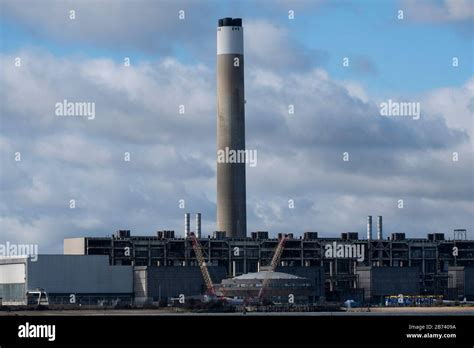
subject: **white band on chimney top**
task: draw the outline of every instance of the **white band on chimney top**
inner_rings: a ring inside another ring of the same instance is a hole
[[[243,55],[243,27],[222,26],[217,28],[217,55],[224,54],[239,54]]]

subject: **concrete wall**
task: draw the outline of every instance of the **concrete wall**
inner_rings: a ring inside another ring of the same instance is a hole
[[[26,258],[0,258],[0,295],[1,303],[5,305],[21,304],[25,304],[26,298]]]
[[[134,289],[134,299],[136,303],[143,303],[147,301],[151,301],[154,299],[148,295],[148,280],[147,282],[148,275],[147,266],[135,266],[134,269],[133,281],[134,283],[133,287]]]
[[[461,296],[464,296],[464,267],[462,266],[456,266],[454,267],[450,267],[448,268],[449,280],[449,287],[457,289],[457,294]]]
[[[366,300],[370,300],[371,296],[371,283],[372,285],[371,278],[371,268],[373,267],[357,267],[356,272],[356,273],[358,277],[358,286],[359,288],[364,290],[364,299]]]
[[[64,245],[64,254],[67,255],[84,255],[86,250],[85,245],[85,240],[87,240],[83,237],[81,238],[66,238],[63,243]]]
[[[219,52],[218,46],[217,67],[217,151],[228,149],[236,151],[245,149],[245,107],[244,84],[244,60],[243,51],[238,50],[231,52]],[[226,232],[227,237],[246,238],[246,170],[245,163],[221,163],[217,162],[217,230]],[[232,40],[243,40],[243,28],[228,37]],[[239,66],[233,65],[236,57],[239,61]],[[226,27],[220,30],[227,30]]]
[[[18,259],[17,262],[7,263],[0,264],[0,283],[5,284],[25,283],[26,279],[26,259]]]

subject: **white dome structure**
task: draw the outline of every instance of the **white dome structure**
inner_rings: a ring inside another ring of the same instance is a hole
[[[266,278],[273,279],[277,279],[281,280],[284,279],[306,279],[297,276],[285,273],[280,272],[264,271],[259,271],[261,272],[249,273],[245,274],[232,278],[235,280],[248,280],[253,279],[258,280],[262,280]]]
[[[270,271],[262,271],[258,272],[245,274],[232,278],[223,280],[221,284],[221,290],[225,296],[245,299],[248,298],[256,298],[259,294],[265,281],[267,280],[266,287],[264,290],[264,297],[274,302],[284,303],[288,303],[289,297],[293,298],[297,302],[307,302],[314,294],[315,287],[313,282],[306,278],[286,273]]]

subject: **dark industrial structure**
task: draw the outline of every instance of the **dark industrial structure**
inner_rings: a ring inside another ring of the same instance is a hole
[[[315,290],[314,285],[309,279],[286,273],[266,271],[260,271],[262,272],[248,273],[236,277],[222,280],[222,290],[226,296],[245,299],[252,298],[257,298],[266,278],[268,282],[265,291],[266,298],[277,303],[288,303],[289,297],[293,303],[302,303],[315,302],[320,299],[314,297]]]
[[[356,268],[356,274],[358,278],[358,287],[364,290],[364,300],[369,301],[373,299],[380,301],[388,294],[418,295],[420,292],[420,271],[418,267],[382,267],[362,266]]]
[[[115,299],[136,304],[209,294],[215,298],[227,297],[231,300],[253,298],[263,299],[264,290],[274,303],[284,303],[291,297],[297,302],[310,303],[322,300],[370,302],[381,302],[388,296],[424,296],[439,295],[449,299],[465,298],[471,300],[474,296],[474,240],[467,240],[467,230],[455,229],[452,239],[446,239],[444,233],[429,233],[426,238],[407,238],[405,233],[397,232],[385,238],[381,216],[377,216],[376,239],[373,235],[372,216],[367,217],[366,238],[359,238],[359,232],[343,232],[340,237],[322,237],[316,232],[305,232],[299,238],[288,232],[271,239],[267,231],[256,231],[247,236],[246,207],[246,170],[243,30],[241,18],[223,18],[218,21],[217,42],[217,230],[205,237],[201,228],[201,213],[195,215],[196,230],[191,232],[191,215],[185,212],[184,230],[178,234],[171,230],[157,231],[155,235],[132,236],[129,230],[119,230],[111,237],[92,237],[70,238],[64,240],[64,255],[42,255],[35,264],[28,257],[0,259],[0,299],[12,303],[27,303],[27,292],[42,287],[49,295],[52,303],[66,303],[72,294],[81,303],[92,303]]]
[[[167,267],[145,266],[138,266],[134,268],[134,285],[135,303],[138,304],[148,302],[155,302],[166,301],[171,298],[175,298],[180,295],[189,296],[195,296],[205,293],[205,284],[201,273],[198,267],[177,267],[173,266]],[[221,282],[227,275],[225,267],[209,267],[209,273],[215,282]]]
[[[449,267],[448,274],[449,272],[449,289],[452,289],[459,298],[465,298],[470,301],[474,300],[474,267],[457,266],[455,267]]]
[[[90,255],[86,256],[72,255],[38,255],[36,260],[26,257],[8,257],[0,258],[0,302],[4,305],[25,305],[29,303],[29,293],[34,292],[40,289],[45,291],[49,300],[49,304],[103,305],[121,302],[131,304],[133,300],[133,266],[109,266],[108,257],[101,255]]]
[[[405,289],[410,293],[442,295],[448,298],[455,298],[459,296],[472,296],[473,291],[474,241],[465,239],[445,239],[445,235],[441,233],[428,234],[427,238],[407,238],[404,233],[392,233],[388,239],[359,239],[357,232],[342,233],[341,238],[320,237],[317,232],[306,232],[298,239],[289,234],[278,266],[286,268],[281,272],[315,280],[319,276],[300,273],[303,268],[311,272],[322,272],[318,283],[325,288],[319,294],[331,300],[338,300],[346,298],[361,298],[375,300],[387,295],[392,295]],[[159,267],[194,267],[198,273],[198,264],[190,241],[183,238],[176,238],[173,231],[160,231],[154,236],[131,236],[129,231],[118,231],[113,237],[91,237],[64,239],[64,254],[108,255],[111,265],[125,265]],[[259,272],[270,263],[281,236],[270,239],[267,231],[251,232],[251,238],[227,238],[218,232],[199,240],[208,267],[218,266],[225,270],[227,278],[249,273]],[[455,237],[466,237],[465,230],[456,230]],[[331,253],[327,250],[335,246],[337,250]],[[381,226],[376,235],[382,236]]]

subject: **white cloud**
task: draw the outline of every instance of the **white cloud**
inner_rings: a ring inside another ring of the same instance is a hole
[[[158,229],[170,228],[181,232],[183,211],[202,212],[204,227],[215,228],[215,71],[199,64],[184,64],[169,58],[137,63],[128,68],[109,59],[57,58],[44,51],[24,50],[1,58],[6,63],[0,82],[5,103],[2,110],[1,158],[3,167],[1,174],[0,229],[7,231],[6,237],[25,239],[37,233],[47,237],[44,246],[54,248],[54,241],[73,235],[103,235],[119,228],[131,228],[134,234],[148,234]],[[303,55],[295,58],[289,50],[298,49],[286,30],[267,22],[250,23],[262,37],[247,40],[248,61],[246,80],[247,146],[258,150],[258,166],[247,171],[249,228],[300,233],[304,230],[316,230],[327,235],[349,230],[364,230],[365,214],[384,215],[389,230],[406,231],[410,236],[424,234],[428,228],[443,232],[461,225],[472,230],[472,156],[468,151],[469,121],[472,116],[472,79],[464,86],[436,90],[419,97],[429,116],[418,121],[380,118],[374,98],[354,81],[336,81],[323,69],[313,67]],[[54,104],[64,99],[96,102],[96,120],[65,119],[54,116]],[[463,151],[462,161],[453,164],[450,155],[455,150]],[[11,62],[17,55],[23,56],[25,63],[19,70]],[[21,163],[14,162],[12,152],[21,149],[23,159]],[[401,211],[396,208],[398,198],[404,198],[407,210]],[[72,210],[67,206],[70,198],[77,199],[77,208]],[[178,199],[186,199],[186,210],[178,209]],[[343,151],[350,151],[350,163],[342,161]],[[124,151],[131,152],[131,162],[123,162]],[[295,115],[288,115],[288,104],[295,104]],[[178,115],[179,104],[185,104],[186,114]],[[288,209],[288,199],[295,199],[295,210]],[[300,59],[299,69],[291,69],[294,59]]]
[[[447,11],[447,17],[451,20],[463,20],[474,19],[474,3],[470,0],[444,0],[444,5]]]
[[[108,149],[97,146],[97,144],[88,142],[82,135],[74,134],[60,134],[58,135],[52,135],[38,139],[34,150],[37,157],[43,158],[47,161],[52,161],[56,160],[87,166],[106,166],[111,158],[111,154]],[[70,122],[74,122],[74,120],[69,120]]]
[[[309,50],[300,43],[291,37],[288,28],[278,25],[267,20],[251,20],[245,22],[244,31],[252,34],[245,36],[244,47],[246,61],[248,65],[263,67],[281,71],[283,69],[290,71],[307,69],[312,66],[323,64],[327,58],[327,52],[316,50]]]
[[[2,2],[2,15],[32,31],[38,37],[45,37],[66,44],[73,42],[89,43],[108,48],[119,48],[124,52],[136,49],[148,52],[152,51],[170,54],[174,49],[172,42],[180,42],[185,46],[194,47],[196,41],[187,41],[182,39],[192,34],[197,40],[203,35],[207,35],[215,28],[209,23],[215,23],[212,13],[212,4],[185,0],[177,2],[169,1],[149,1],[141,2],[119,1],[82,1],[78,0],[58,1],[48,0],[44,1],[24,0],[16,1],[8,0]],[[178,16],[181,9],[186,12],[185,20],[180,20]],[[75,19],[70,20],[70,10],[75,11]],[[207,28],[196,32],[196,27]]]
[[[472,135],[474,115],[474,78],[470,78],[464,85],[457,87],[452,87],[440,88],[429,92],[425,97],[426,102],[423,105],[427,112],[433,114],[441,114],[444,118],[449,126],[453,128],[461,129],[469,133],[472,141]]]
[[[367,103],[369,100],[367,93],[364,87],[358,83],[354,81],[343,81],[343,85],[347,90],[348,94],[353,97],[361,100],[362,102]]]
[[[423,22],[456,22],[469,21],[474,19],[474,3],[470,0],[444,0],[440,2],[427,0],[402,0],[401,4],[401,8],[405,10],[407,18],[411,20]]]

